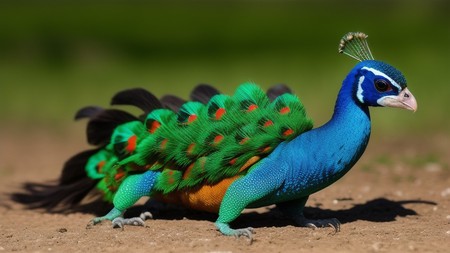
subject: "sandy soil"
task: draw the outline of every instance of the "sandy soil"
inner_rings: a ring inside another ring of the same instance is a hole
[[[332,229],[313,229],[295,227],[273,207],[248,210],[233,223],[234,227],[254,227],[256,232],[254,241],[250,246],[246,239],[221,236],[212,224],[217,216],[174,208],[154,213],[156,219],[146,221],[146,227],[127,227],[123,230],[112,229],[107,222],[86,230],[86,225],[95,215],[82,213],[62,214],[50,214],[37,210],[27,210],[22,206],[10,201],[8,194],[20,190],[20,184],[29,181],[47,181],[58,177],[60,168],[65,159],[85,147],[81,127],[64,131],[60,130],[10,127],[0,129],[0,252],[22,251],[27,252],[216,252],[450,252],[450,139],[449,135],[439,134],[426,138],[414,136],[400,139],[385,139],[373,135],[371,144],[360,162],[342,179],[330,187],[311,196],[307,204],[306,214],[314,218],[338,218],[343,224],[339,233],[334,233]]]

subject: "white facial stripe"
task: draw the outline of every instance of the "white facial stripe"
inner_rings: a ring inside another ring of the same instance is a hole
[[[357,96],[358,100],[362,103],[364,103],[364,98],[362,94],[363,92],[362,86],[361,86],[365,78],[366,77],[362,76],[359,79],[358,85]]]
[[[372,72],[375,75],[381,76],[387,79],[393,85],[398,88],[399,91],[403,90],[402,89],[400,85],[399,85],[392,79],[388,76],[382,72],[373,68],[363,67],[362,69]]]

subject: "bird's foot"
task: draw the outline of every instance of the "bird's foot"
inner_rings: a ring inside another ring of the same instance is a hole
[[[146,212],[141,213],[139,217],[126,218],[120,217],[122,216],[117,217],[112,220],[112,224],[113,228],[119,228],[124,229],[122,228],[126,225],[141,226],[145,226],[145,220],[154,218],[150,212],[146,211]]]
[[[256,233],[252,227],[245,228],[241,229],[232,229],[227,223],[217,222],[215,224],[218,230],[224,235],[229,236],[233,236],[237,238],[243,236],[248,238],[250,244],[252,243],[253,239],[253,234],[255,234]]]
[[[139,217],[127,218],[123,218],[123,212],[115,208],[114,208],[106,215],[101,217],[97,217],[93,219],[87,224],[86,228],[90,229],[93,226],[100,223],[105,220],[109,220],[113,222],[112,223],[113,228],[122,228],[123,230],[124,225],[144,226],[145,224],[145,220],[153,218],[152,214],[148,211],[141,213]]]
[[[123,213],[123,212],[118,209],[114,208],[109,212],[109,213],[104,216],[94,218],[87,224],[86,228],[89,229],[105,220],[112,220],[118,217],[122,217]]]
[[[341,224],[337,218],[326,219],[312,220],[301,217],[302,218],[295,219],[296,223],[300,226],[305,227],[309,227],[314,229],[321,228],[330,227],[334,229],[335,233],[339,232]]]

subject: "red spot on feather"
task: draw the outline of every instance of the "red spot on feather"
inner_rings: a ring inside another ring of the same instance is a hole
[[[219,108],[216,112],[215,114],[215,118],[216,120],[220,120],[222,117],[226,112],[227,111],[223,108]]]
[[[105,162],[107,161],[104,160],[100,161],[97,165],[97,170],[100,174],[102,171],[103,166],[107,163]]]
[[[189,116],[187,121],[189,122],[187,123],[190,123],[196,120],[197,119],[197,115],[193,114]]]
[[[290,112],[290,108],[287,106],[282,108],[281,108],[279,112],[281,113],[279,114],[286,114]]]
[[[127,152],[132,153],[136,148],[137,141],[137,137],[138,136],[134,135],[130,137],[127,142],[128,142],[128,143],[125,149],[126,149]]]
[[[188,147],[187,150],[187,154],[191,154],[192,153],[194,149],[196,144],[195,143],[191,143]]]
[[[153,134],[161,125],[161,123],[155,120],[156,121],[153,121],[149,130],[148,131]]]
[[[125,172],[121,170],[120,169],[114,177],[115,181],[119,181],[120,180],[125,176]]]
[[[215,135],[214,141],[213,139],[214,144],[218,144],[219,143],[223,140],[224,136],[222,135],[217,135],[216,137]]]
[[[160,145],[161,150],[162,149],[165,149],[167,145],[168,139],[163,139]]]
[[[230,160],[229,164],[232,165],[234,165],[236,163],[237,159],[238,158],[232,158],[234,159]]]
[[[194,167],[195,163],[192,163],[186,170],[184,173],[182,178],[185,179],[187,179],[190,175],[191,172]]]
[[[295,132],[291,129],[287,129],[287,130],[283,132],[284,137],[285,136],[288,136],[294,133]]]
[[[247,112],[255,111],[254,110],[258,108],[259,107],[255,104],[252,104],[248,107]]]
[[[272,120],[267,120],[264,124],[263,126],[266,127],[272,126],[274,124]]]
[[[242,139],[240,139],[242,140],[238,143],[242,145],[246,143],[250,138],[248,137],[246,137]]]

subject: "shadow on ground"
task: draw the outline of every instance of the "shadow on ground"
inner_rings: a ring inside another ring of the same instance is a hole
[[[319,207],[305,207],[305,216],[314,219],[319,219],[336,218],[342,223],[349,223],[361,220],[373,222],[389,222],[394,221],[399,217],[413,216],[419,214],[414,210],[406,207],[405,205],[412,204],[436,205],[435,202],[423,200],[411,200],[395,201],[384,198],[378,198],[362,204],[355,204],[352,208],[337,210],[323,209]],[[193,220],[207,220],[214,222],[217,218],[216,214],[201,212],[165,206],[152,203],[148,205],[135,207],[129,210],[126,215],[131,217],[139,215],[143,210],[150,209],[155,219],[163,219],[174,220],[186,218]],[[264,212],[251,211],[243,214],[233,222],[233,226],[244,227],[248,226],[256,228],[261,227],[282,227],[293,224],[291,220],[284,217],[278,209],[274,207]]]

